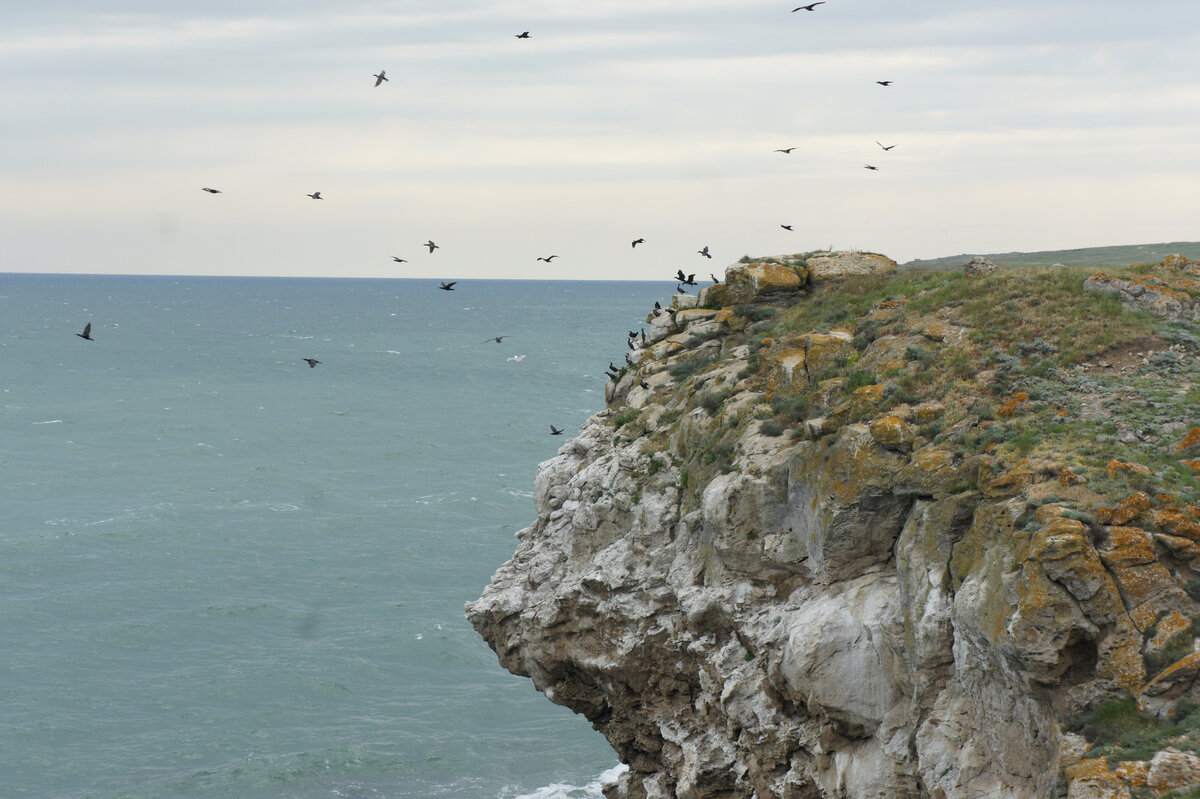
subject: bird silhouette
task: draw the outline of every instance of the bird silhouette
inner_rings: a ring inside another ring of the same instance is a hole
[[[455,290],[453,288],[457,281],[453,281],[449,282],[442,282],[438,288],[442,290],[449,291]]]
[[[530,38],[530,31],[525,31],[521,33],[516,35],[515,34],[515,38],[526,39]]]
[[[865,165],[864,168],[870,170],[874,171],[878,171],[878,167],[871,165]]]
[[[480,343],[494,342],[500,344],[504,338],[511,337],[510,335],[503,335],[486,339]]]
[[[792,9],[792,13],[800,10],[813,11],[816,5],[824,4],[826,0],[818,0],[818,2],[810,3],[812,4],[802,6]]]
[[[396,256],[393,256],[392,259],[394,262],[401,263],[407,262],[407,260],[405,259],[400,258]]]
[[[375,86],[378,87],[382,82],[390,80],[386,76],[386,70],[381,70],[381,72],[372,76],[376,78]]]
[[[650,389],[650,385],[644,380],[640,380],[639,382],[639,386],[644,389]]]
[[[550,424],[550,431],[551,435],[562,435],[564,431],[561,429],[557,428],[552,424]]]
[[[709,259],[713,258],[709,252],[709,248],[708,245],[705,245],[704,248],[696,252]]]
[[[894,148],[896,145],[885,146],[876,140],[876,143],[882,150],[887,151]]]
[[[633,240],[631,246],[635,247],[639,244],[644,244],[645,242],[644,238],[640,238]]]
[[[661,306],[659,302],[657,300],[654,305],[654,310],[661,310]]]
[[[306,195],[313,199],[318,200],[323,199],[319,190],[315,192]]]
[[[685,276],[681,269],[677,271],[676,279],[684,285],[696,285],[695,277],[695,273],[690,274]]]
[[[219,190],[214,188],[206,187],[202,187],[202,191],[212,194],[223,193]]]
[[[778,152],[786,154],[790,154],[797,147],[791,147],[787,148],[781,149],[777,149],[773,152]]]
[[[891,80],[885,80],[883,81],[876,81],[877,84],[885,87],[889,86],[894,82]]]
[[[550,263],[553,259],[558,257],[558,255],[552,255],[547,257],[538,257],[537,260],[547,262],[545,263]]]
[[[610,361],[609,365],[609,369],[613,372],[617,372],[619,371],[618,367],[614,366],[612,362]]]
[[[786,230],[791,231],[793,230],[793,226],[789,225],[781,224],[780,227]]]
[[[687,294],[687,293],[686,289],[682,286],[678,284],[677,283],[676,292],[678,294]]]
[[[440,248],[440,246],[435,244],[432,240],[430,240],[422,246],[427,246],[431,255],[435,249]]]
[[[314,368],[317,364],[321,363],[320,361],[312,358],[303,358],[304,361],[307,362],[310,368]]]
[[[713,282],[714,286],[720,283],[721,282],[716,276],[711,273],[710,272],[710,277]]]
[[[85,325],[82,333],[76,333],[77,336],[86,340],[90,341],[94,341],[90,335],[91,328],[92,326],[90,322]]]

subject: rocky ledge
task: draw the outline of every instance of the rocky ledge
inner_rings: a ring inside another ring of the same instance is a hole
[[[1200,781],[1200,658],[1193,633],[1200,614],[1200,430],[1197,425],[1200,337],[1188,318],[1167,320],[1121,306],[1110,283],[1084,292],[1085,277],[1060,269],[1037,273],[899,274],[889,258],[853,253],[820,253],[741,262],[726,270],[725,281],[648,318],[645,342],[608,390],[608,404],[536,472],[536,521],[518,534],[517,551],[466,614],[509,671],[529,677],[548,698],[586,716],[630,768],[606,794],[633,799],[868,797],[1152,797]]]

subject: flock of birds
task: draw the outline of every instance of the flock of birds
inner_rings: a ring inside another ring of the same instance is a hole
[[[697,285],[694,274],[685,274],[681,268],[675,276],[677,293],[686,293],[686,287]],[[627,341],[629,351],[638,350],[638,345],[647,346],[644,329],[640,334],[630,331]],[[813,12],[817,6],[826,4],[826,0],[818,1],[792,8],[792,12],[804,11]],[[376,88],[389,81],[385,70],[381,69],[379,73],[373,75]],[[88,322],[81,333],[74,334],[88,341],[95,341],[91,335],[92,323]],[[459,281],[441,281],[437,288],[444,291],[453,291]],[[662,313],[673,313],[674,309],[662,307],[657,301],[652,312],[656,317]],[[423,244],[431,256],[440,246],[430,239]],[[696,253],[710,261],[713,257],[707,244]],[[619,380],[619,370],[610,361],[609,379]],[[322,362],[314,358],[306,357],[301,359],[312,369]],[[549,264],[559,256],[554,254],[547,256],[540,256],[535,260]],[[205,186],[201,190],[212,195],[223,194],[221,189]],[[483,343],[493,342],[500,344],[509,335],[486,338]],[[646,238],[640,237],[631,241],[631,247],[635,248],[646,243]],[[774,150],[788,156],[798,147],[793,146]],[[314,200],[324,200],[320,190],[305,195]],[[531,39],[530,30],[515,34],[516,39]],[[885,145],[876,140],[876,144],[886,153],[897,145]],[[561,435],[564,430],[550,424],[551,435]],[[886,88],[893,84],[893,80],[877,80],[877,84]],[[393,263],[408,263],[407,259],[392,255]],[[524,359],[525,355],[514,355],[506,360],[519,362]],[[876,165],[866,164],[863,168],[873,171],[880,171]],[[781,223],[780,228],[793,232],[793,225]],[[633,363],[631,352],[626,352],[627,363]],[[709,273],[714,284],[720,283],[719,278]],[[649,388],[645,381],[641,381],[642,388]]]

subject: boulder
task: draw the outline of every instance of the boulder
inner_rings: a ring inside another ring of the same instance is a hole
[[[809,257],[806,263],[809,273],[809,280],[814,283],[829,281],[854,276],[893,273],[899,268],[894,260],[879,254],[855,252],[833,252]]]
[[[974,256],[964,263],[962,270],[963,275],[969,277],[973,277],[995,272],[998,268],[996,264],[985,257],[979,256]]]

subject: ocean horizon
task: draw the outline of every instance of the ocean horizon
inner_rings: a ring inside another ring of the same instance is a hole
[[[570,433],[604,405],[604,370],[624,357],[626,337],[675,286],[665,281],[463,280],[447,293],[432,279],[212,277],[0,273],[0,420],[5,519],[0,526],[0,628],[6,656],[0,668],[0,763],[5,795],[72,797],[415,797],[577,799],[597,796],[619,767],[610,746],[587,723],[505,671],[462,614],[516,547],[514,533],[533,521],[532,485],[537,463],[554,456],[563,439],[549,435],[551,423]],[[91,342],[77,337],[90,322]]]

